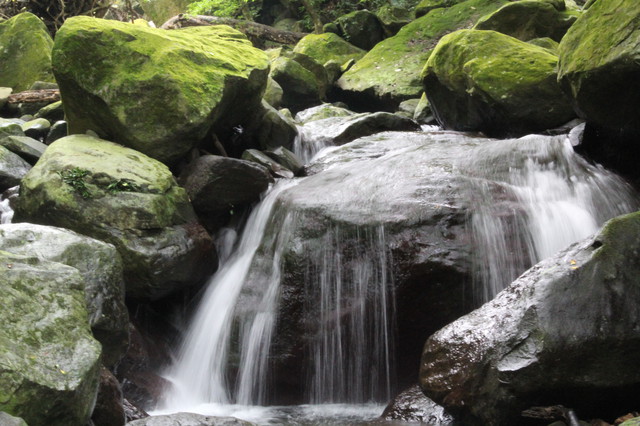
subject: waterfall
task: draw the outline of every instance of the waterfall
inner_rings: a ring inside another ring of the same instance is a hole
[[[272,211],[276,203],[278,194],[293,183],[280,181],[268,194],[250,216],[238,246],[207,284],[207,289],[185,338],[176,363],[166,374],[173,385],[172,390],[166,395],[165,410],[172,411],[174,407],[191,407],[199,404],[214,403],[227,404],[233,401],[227,380],[227,368],[232,324],[236,303],[246,279],[255,254],[262,241]],[[267,311],[275,309],[265,301],[265,306],[260,308],[268,315]]]
[[[13,216],[14,212],[10,206],[10,199],[4,199],[0,193],[0,224],[7,224],[11,223]]]
[[[531,135],[516,140],[500,141],[489,141],[474,149],[469,160],[462,161],[460,168],[465,170],[474,178],[470,193],[471,205],[469,219],[475,246],[475,273],[474,291],[477,305],[490,300],[530,266],[594,232],[608,219],[634,210],[637,206],[632,188],[616,175],[588,162],[574,152],[569,140],[565,136],[551,137]]]

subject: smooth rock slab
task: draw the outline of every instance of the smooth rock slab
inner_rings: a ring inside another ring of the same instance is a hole
[[[170,415],[154,416],[128,422],[127,426],[207,426],[250,426],[254,424],[252,423],[230,417],[220,417],[208,416],[192,413],[178,413]]]
[[[85,300],[93,335],[103,346],[103,362],[107,365],[114,365],[126,350],[128,343],[128,312],[124,302],[124,284],[122,274],[122,262],[114,246],[61,228],[24,223],[0,225],[0,246],[4,250],[15,254],[36,256],[41,259],[60,263],[76,268],[84,278]]]
[[[63,227],[114,244],[123,260],[127,296],[139,298],[159,298],[185,285],[192,285],[210,274],[216,263],[210,237],[198,222],[185,190],[178,186],[167,166],[138,152],[107,141],[85,135],[73,135],[58,140],[49,146],[44,156],[23,180],[14,221],[23,221]]]
[[[443,328],[428,339],[423,350],[420,372],[420,384],[426,395],[463,417],[465,424],[483,424],[506,425],[518,424],[521,410],[534,406],[561,405],[572,408],[582,417],[615,417],[635,404],[635,397],[640,389],[640,374],[636,367],[640,362],[640,265],[640,212],[611,219],[597,234],[538,264],[525,273],[489,303]]]
[[[2,251],[0,255],[0,299],[2,306],[0,315],[0,410],[23,418],[30,426],[57,426],[82,425],[89,419],[97,393],[100,364],[100,344],[91,337],[85,304],[82,277],[76,269],[61,264],[13,254]]]

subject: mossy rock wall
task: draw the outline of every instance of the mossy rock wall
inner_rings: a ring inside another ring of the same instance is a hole
[[[433,9],[427,14],[403,27],[398,34],[379,43],[342,76],[337,83],[342,92],[340,96],[353,108],[364,110],[395,110],[402,101],[421,96],[423,89],[420,74],[433,49],[441,37],[452,31],[463,28],[471,28],[479,18],[498,9],[502,5],[506,4],[508,0],[469,0],[444,8]]]
[[[0,251],[0,292],[2,300],[0,338],[0,410],[22,418],[32,426],[62,426],[86,424],[92,412],[98,388],[101,349],[99,343],[91,336],[84,297],[84,282],[79,272],[74,268],[57,263]]]
[[[0,23],[0,87],[11,87],[16,92],[28,90],[35,81],[53,81],[53,75],[51,69],[51,52],[53,45],[53,41],[44,23],[36,16],[28,12],[24,12]]]
[[[443,37],[428,61],[424,71],[424,87],[432,109],[440,124],[446,128],[465,131],[478,130],[493,136],[515,136],[545,130],[565,123],[575,116],[568,99],[558,85],[556,73],[557,57],[548,50],[493,31],[461,30]]]
[[[114,244],[123,260],[127,296],[143,299],[159,298],[183,286],[195,284],[212,272],[215,267],[215,259],[210,237],[199,224],[185,191],[178,186],[168,168],[163,164],[129,148],[86,135],[71,135],[52,143],[36,166],[23,178],[14,222],[24,221],[63,227]]]
[[[640,8],[635,0],[608,0],[595,2],[574,24],[560,43],[559,79],[563,87],[570,96],[579,115],[586,119],[589,124],[608,133],[632,139],[640,138],[640,60]]]
[[[265,53],[254,48],[242,33],[225,26],[192,27],[168,31],[120,22],[84,17],[75,17],[67,20],[57,34],[53,51],[53,69],[61,91],[70,134],[81,133],[92,130],[102,137],[135,149],[168,164],[174,163],[197,144],[215,126],[217,131],[229,130],[243,122],[259,104],[265,88],[269,64]]]

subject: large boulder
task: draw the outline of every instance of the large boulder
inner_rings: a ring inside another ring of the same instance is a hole
[[[343,39],[334,33],[329,32],[321,34],[309,34],[301,39],[294,48],[293,52],[304,54],[314,59],[319,63],[324,65],[329,61],[334,60],[342,64],[350,60],[357,60],[364,56],[366,52]]]
[[[166,163],[174,163],[201,141],[213,127],[218,134],[231,133],[258,107],[265,87],[269,64],[266,54],[252,46],[242,33],[225,26],[192,27],[173,31],[168,31],[120,22],[83,17],[75,17],[67,20],[57,33],[53,53],[53,68],[64,102],[64,107],[70,134],[81,133],[92,130],[101,137],[128,146]]]
[[[119,256],[112,245],[60,228],[24,223],[0,225],[0,246],[7,252],[24,255],[33,255],[45,260],[61,263],[76,268],[84,278],[85,300],[89,317],[89,321],[94,337],[103,345],[103,362],[107,365],[114,365],[125,352],[128,344],[128,313],[124,301],[124,286],[122,274],[122,264]]]
[[[640,248],[640,212],[612,219],[597,234],[538,264],[524,274],[494,299],[477,310],[447,326],[428,339],[425,345],[420,368],[420,385],[427,395],[464,418],[465,424],[519,425],[520,411],[533,406],[563,405],[573,409],[583,417],[615,418],[620,413],[626,413],[638,402],[633,399],[640,389],[640,372],[635,368],[640,362],[640,331],[638,324],[640,317],[640,258],[634,255]]]
[[[491,14],[480,19],[474,28],[480,30],[492,30],[526,41],[537,38],[548,37],[559,42],[570,27],[577,19],[579,13],[568,11],[564,7],[560,10],[550,3],[539,0],[523,0],[507,4]]]
[[[136,298],[156,299],[182,287],[199,282],[215,268],[215,259],[210,237],[198,222],[185,191],[178,186],[168,168],[161,163],[131,149],[87,135],[73,135],[58,140],[51,145],[35,167],[29,172],[22,182],[15,220],[63,227],[114,244],[123,260],[127,295]]]
[[[340,17],[334,20],[344,38],[349,41],[352,45],[364,50],[369,50],[385,38],[384,30],[379,20],[375,14],[367,10],[356,10]]]
[[[5,21],[0,22],[0,86],[13,88],[14,92],[24,91],[30,88],[35,81],[54,81],[51,69],[51,60],[53,41],[44,23],[36,16],[28,12],[23,12]]]
[[[258,201],[261,195],[269,186],[272,179],[267,168],[248,161],[211,155],[205,155],[195,160],[181,173],[179,181],[187,192],[197,213],[210,228],[216,229],[222,226],[235,214],[239,214],[252,203]]]
[[[636,142],[640,131],[640,111],[637,107],[640,103],[640,65],[637,59],[640,54],[640,28],[637,23],[640,16],[640,11],[636,2],[632,0],[596,1],[575,23],[560,43],[560,57],[558,69],[558,77],[563,87],[570,96],[579,115],[587,120],[589,125],[615,135],[626,137]]]
[[[0,410],[22,418],[31,426],[51,426],[82,425],[88,421],[96,398],[100,366],[100,345],[91,335],[85,306],[84,285],[82,277],[75,268],[57,263],[0,251],[0,290],[2,299],[0,339]]]
[[[313,69],[310,69],[294,57],[279,56],[272,61],[270,77],[280,85],[283,89],[282,106],[290,109],[295,112],[319,104],[325,96],[326,86],[326,71],[323,81],[317,76]],[[303,57],[310,58],[298,53]]]
[[[537,132],[564,124],[575,116],[569,101],[557,83],[556,71],[558,58],[545,49],[493,31],[460,30],[442,38],[424,68],[424,87],[432,109],[439,123],[446,128],[465,131],[479,130],[493,136],[518,135]]]
[[[353,108],[369,111],[380,110],[395,111],[400,102],[412,98],[420,97],[423,90],[420,73],[432,50],[442,36],[452,31],[473,26],[479,18],[497,9],[508,1],[506,0],[467,0],[451,7],[434,9],[424,16],[403,27],[395,36],[384,40],[373,48],[338,80],[337,84],[341,91],[339,95]]]

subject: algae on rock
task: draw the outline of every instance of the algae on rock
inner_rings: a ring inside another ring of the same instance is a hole
[[[44,23],[36,16],[28,12],[23,12],[5,21],[0,22],[0,87],[11,87],[16,92],[28,90],[35,81],[53,81],[53,75],[51,69],[51,60],[53,41]]]
[[[123,144],[169,164],[174,163],[200,142],[213,127],[218,131],[228,131],[243,123],[251,111],[259,106],[265,88],[269,64],[265,53],[253,47],[243,34],[227,26],[192,27],[170,31],[86,17],[74,17],[67,20],[57,33],[53,51],[53,70],[59,84],[70,134],[83,133],[91,129],[102,138]]]

